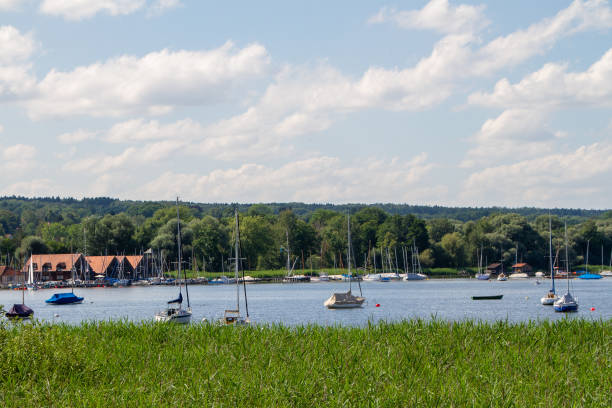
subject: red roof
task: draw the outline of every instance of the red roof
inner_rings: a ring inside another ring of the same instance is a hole
[[[86,259],[89,265],[91,270],[96,274],[106,274],[107,269],[112,265],[115,256],[87,256]]]
[[[5,265],[0,265],[0,277],[5,276],[16,276],[18,271],[13,268],[10,267]]]
[[[71,270],[74,265],[80,258],[82,254],[77,253],[73,254],[33,254],[26,262],[22,270],[25,272],[28,271],[29,265],[32,261],[35,265],[34,271],[37,272],[43,271],[42,270],[43,265],[47,264],[51,264],[51,270],[56,270],[58,264],[64,264],[66,270]]]
[[[132,256],[127,256],[125,257],[132,267],[134,269],[136,269],[143,257],[142,255],[130,255]]]

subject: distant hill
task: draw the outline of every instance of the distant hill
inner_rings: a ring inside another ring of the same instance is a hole
[[[276,214],[285,209],[292,209],[295,214],[307,219],[312,212],[319,209],[325,209],[343,212],[350,210],[353,212],[365,207],[378,207],[390,214],[397,214],[401,215],[412,214],[424,219],[437,218],[446,218],[464,221],[476,220],[494,213],[517,213],[530,219],[549,213],[562,217],[570,217],[577,220],[601,216],[609,210],[595,210],[579,209],[523,207],[519,208],[495,207],[451,207],[385,203],[367,204],[311,204],[295,202],[286,203],[261,203],[269,208],[272,213]],[[81,199],[53,197],[33,198],[11,196],[9,197],[0,197],[0,209],[8,210],[19,216],[26,210],[45,213],[46,218],[53,222],[53,213],[73,213],[76,218],[92,215],[116,214],[124,212],[130,215],[141,215],[145,217],[151,217],[156,210],[174,205],[172,201],[144,201],[122,200],[106,197],[85,198]],[[208,214],[219,217],[230,213],[236,204],[224,203],[181,203],[191,207],[198,216]],[[253,204],[237,204],[240,211],[247,211]]]

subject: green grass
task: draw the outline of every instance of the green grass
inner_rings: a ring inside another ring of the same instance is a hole
[[[228,406],[233,407],[256,406],[363,406],[550,407],[612,407],[611,359],[612,321],[591,321],[564,319],[557,322],[497,323],[422,321],[370,325],[362,328],[309,326],[291,328],[279,326],[237,328],[195,324],[187,327],[163,324],[114,322],[91,323],[78,326],[56,325],[7,325],[0,328],[0,406],[110,407],[161,406]]]

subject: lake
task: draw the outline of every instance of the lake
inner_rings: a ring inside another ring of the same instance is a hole
[[[247,285],[248,302],[251,319],[257,323],[283,323],[287,325],[317,324],[324,325],[364,325],[370,321],[437,318],[452,321],[471,319],[487,321],[507,320],[515,322],[563,318],[612,319],[612,279],[606,278],[594,281],[571,280],[572,292],[579,302],[579,312],[568,315],[554,312],[552,306],[541,306],[540,299],[550,289],[550,279],[537,286],[534,279],[501,282],[470,279],[379,282],[361,282],[363,293],[368,302],[362,309],[327,310],[322,303],[334,292],[342,292],[348,289],[348,282],[256,284]],[[25,293],[25,303],[33,309],[37,319],[52,322],[76,323],[89,320],[127,319],[135,321],[153,320],[155,312],[162,310],[167,301],[176,297],[179,288],[171,286],[148,286],[120,288],[75,288],[75,294],[86,297],[83,304],[61,306],[47,305],[44,301],[56,292],[69,292],[69,289],[46,289]],[[206,318],[212,320],[222,317],[224,309],[235,309],[236,285],[194,285],[189,288],[194,323]],[[0,302],[7,310],[14,303],[21,303],[21,291],[1,290]],[[471,300],[472,295],[492,295],[503,294],[503,300]],[[564,293],[566,281],[557,281],[557,293]],[[353,293],[360,293],[357,284],[353,282]],[[242,298],[243,290],[241,285],[240,292]]]

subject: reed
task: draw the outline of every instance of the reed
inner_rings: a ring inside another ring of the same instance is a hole
[[[303,327],[261,326],[237,328],[200,324],[183,327],[166,324],[120,322],[85,323],[79,326],[39,324],[5,324],[0,327],[0,406],[105,406],[390,406],[477,406],[612,407],[611,372],[612,321],[562,320],[556,322],[490,323],[469,321],[453,323],[437,320],[371,324],[364,327]]]

